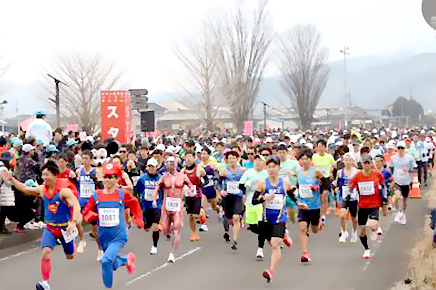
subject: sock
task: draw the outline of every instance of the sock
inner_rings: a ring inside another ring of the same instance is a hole
[[[368,244],[367,236],[366,235],[362,237],[360,237],[361,242],[365,249],[366,250],[368,250],[369,249]]]
[[[153,246],[156,247],[157,247],[159,238],[159,231],[153,231],[152,238],[153,236]]]
[[[42,277],[44,281],[48,281],[50,277],[50,273],[52,268],[50,259],[47,259],[41,258],[41,271]]]

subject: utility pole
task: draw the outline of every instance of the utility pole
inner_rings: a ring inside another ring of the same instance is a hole
[[[56,89],[55,99],[49,98],[49,100],[56,104],[56,108],[57,126],[57,128],[60,128],[60,103],[59,88],[59,84],[62,84],[68,87],[68,85],[54,77],[49,74],[46,74],[55,81],[55,85]]]
[[[266,109],[267,105],[269,108],[270,106],[264,102],[260,102],[263,104],[264,118],[264,129],[266,132],[266,113],[267,115]]]
[[[349,99],[349,107],[353,106],[352,105],[351,100],[351,94],[348,94],[347,89],[347,66],[346,68],[347,60],[347,55],[350,55],[349,51],[349,47],[344,46],[344,47],[341,51],[340,49],[340,53],[342,53],[344,57],[344,93],[345,97]]]

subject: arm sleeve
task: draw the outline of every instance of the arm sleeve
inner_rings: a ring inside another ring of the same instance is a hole
[[[262,192],[257,191],[255,191],[253,195],[252,202],[253,205],[261,204],[265,201],[262,198],[263,194],[264,195]]]
[[[224,189],[224,188],[223,184],[226,178],[227,177],[224,177],[220,175],[218,179],[217,186],[218,191],[220,191]]]
[[[287,195],[290,197],[293,202],[297,203],[297,198],[295,194],[294,194],[296,190],[295,188],[291,189],[290,189],[286,191]]]
[[[142,209],[136,197],[135,197],[131,194],[125,190],[124,195],[124,202],[126,206],[130,209],[130,212],[135,220],[139,228],[143,228],[144,227],[143,214]]]
[[[358,175],[360,173],[357,173],[349,182],[348,187],[349,185],[350,192],[356,188],[357,187],[358,179],[357,181]]]
[[[98,219],[98,214],[96,213],[96,209],[94,197],[92,194],[88,202],[83,211],[83,219],[87,222],[94,225],[97,223]]]

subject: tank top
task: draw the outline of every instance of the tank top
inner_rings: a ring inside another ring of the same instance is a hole
[[[195,165],[191,172],[188,172],[186,168],[185,169],[185,173],[191,182],[193,186],[190,190],[188,186],[184,186],[184,194],[186,197],[190,197],[201,198],[201,193],[202,195],[201,188],[201,181],[199,177],[197,175],[197,165]]]
[[[208,196],[215,194],[216,192],[214,185],[215,185],[214,178],[214,169],[209,165],[207,165],[204,169],[206,173],[206,176],[208,180],[208,182],[207,184],[203,186],[202,190],[205,195]]]
[[[47,187],[44,187],[43,201],[44,209],[45,209],[44,216],[44,222],[52,226],[66,226],[72,217],[72,212],[71,210],[65,201],[61,199],[60,194],[60,190],[57,188],[55,188],[55,194],[51,197]]]
[[[339,193],[340,193],[339,197],[340,199],[344,200],[349,196],[350,196],[350,200],[357,200],[358,196],[357,190],[355,188],[351,193],[348,187],[349,181],[357,174],[358,170],[357,168],[352,168],[352,173],[348,176],[345,172],[345,167],[344,169],[343,167],[341,176],[338,180]]]
[[[232,171],[229,165],[226,169],[226,176],[225,180],[226,190],[227,193],[233,195],[238,195],[242,196],[243,192],[239,189],[239,180],[241,179],[242,175],[242,171],[240,166],[237,166],[236,171]]]
[[[96,173],[95,168],[91,168],[90,174],[86,173],[86,172],[84,167],[81,167],[78,178],[78,182],[79,198],[83,198],[87,199],[94,194],[96,189],[96,185],[92,177],[92,176],[96,177]]]
[[[70,176],[71,169],[67,168],[66,169],[64,172],[61,173],[60,171],[59,174],[57,176],[58,178],[65,179],[69,180]]]
[[[275,197],[273,200],[265,202],[263,221],[275,224],[278,223],[286,223],[287,219],[286,200],[286,194],[284,188],[283,179],[280,177],[277,186],[273,186],[270,182],[269,177],[265,181],[265,194],[274,193]]]
[[[311,167],[306,175],[304,175],[304,171],[305,170],[301,169],[298,175],[298,191],[300,202],[306,204],[309,210],[320,209],[321,203],[319,189],[319,183],[315,176],[316,171],[315,167]]]

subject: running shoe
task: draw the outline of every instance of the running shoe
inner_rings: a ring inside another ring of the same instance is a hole
[[[401,212],[397,212],[395,216],[394,221],[396,223],[400,223],[401,216]]]
[[[167,235],[167,241],[170,241],[171,239],[171,235]]]
[[[274,276],[274,272],[271,269],[270,267],[270,269],[266,270],[268,269],[264,270],[263,275],[263,276],[267,281],[269,284],[270,282]]]
[[[136,255],[134,253],[130,252],[127,256],[127,266],[126,264],[127,272],[128,274],[132,274],[136,269],[135,263],[136,261]]]
[[[377,231],[377,234],[380,235],[384,234],[383,233],[383,232],[380,226],[379,227]]]
[[[77,253],[83,253],[84,251],[84,249],[86,246],[87,245],[85,240],[81,240],[78,245],[77,249]]]
[[[195,242],[199,240],[198,232],[197,231],[193,233],[192,233],[190,237],[190,241],[193,242]]]
[[[232,247],[230,247],[234,250],[237,250],[237,243],[238,242],[234,241]]]
[[[40,283],[36,284],[36,290],[50,290],[50,287],[47,281],[42,281],[44,282],[38,282]]]
[[[405,225],[407,221],[406,218],[406,214],[404,213],[403,212],[401,216],[400,223],[401,225]]]
[[[357,231],[353,231],[351,237],[350,242],[353,243],[357,243],[359,239],[358,238]]]
[[[102,250],[98,250],[97,261],[101,261],[101,259],[102,259],[104,255],[104,251]]]
[[[207,232],[208,230],[208,228],[206,224],[204,224],[200,226],[199,231],[203,232]]]
[[[326,217],[324,214],[321,218],[322,224],[322,226],[325,226]]]
[[[371,258],[371,254],[370,249],[368,249],[364,251],[363,257],[364,259],[368,259]]]
[[[285,245],[289,248],[292,244],[293,242],[291,238],[289,237],[288,230],[287,231],[286,229],[285,234],[283,241]]]
[[[263,249],[262,248],[258,248],[257,250],[256,257],[259,259],[263,259],[264,257]]]
[[[349,235],[347,231],[343,232],[342,232],[340,236],[339,241],[341,243],[346,243],[347,239]]]
[[[372,241],[376,241],[378,237],[378,235],[377,231],[372,231],[371,230],[370,237]]]
[[[152,246],[151,250],[150,251],[150,255],[154,255],[158,253],[156,252],[158,252],[157,247]]]
[[[310,256],[308,252],[303,252],[303,255],[301,257],[301,262],[303,263],[307,263],[311,261]]]
[[[223,239],[224,238],[226,242],[230,242],[230,237],[228,233],[226,233],[223,235]]]
[[[168,260],[169,263],[174,263],[175,261],[175,257],[173,253],[170,253]]]

